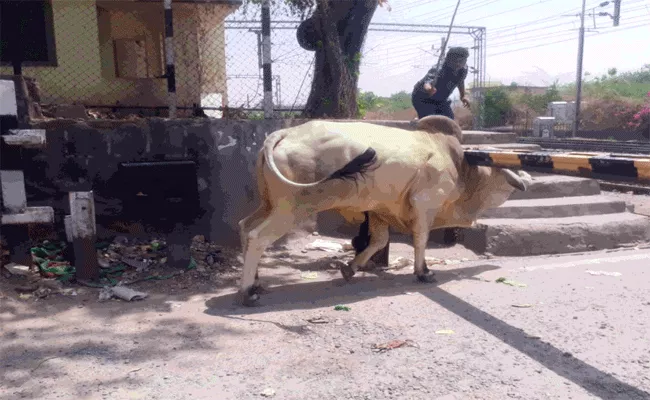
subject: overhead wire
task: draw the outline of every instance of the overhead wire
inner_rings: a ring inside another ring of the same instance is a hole
[[[506,54],[513,53],[526,50],[562,43],[570,41],[577,40],[577,37],[567,39],[553,42],[543,43],[538,45],[525,47],[517,49],[505,51],[500,52],[486,55],[489,57],[493,57]],[[620,29],[614,30],[610,30],[606,32],[598,32],[600,33],[592,32],[585,33],[585,37],[591,37],[615,32],[626,31],[632,29],[636,29],[642,27],[650,28],[650,20],[647,20],[648,22],[635,25]],[[595,33],[591,35],[588,34]]]

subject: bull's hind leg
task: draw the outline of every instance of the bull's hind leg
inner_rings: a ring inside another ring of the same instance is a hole
[[[241,248],[242,253],[245,257],[247,251],[248,237],[250,231],[255,227],[259,226],[263,220],[269,216],[269,204],[262,204],[249,216],[239,221]],[[258,271],[256,270],[254,286],[258,291],[262,291],[259,281]]]
[[[353,260],[347,265],[341,267],[341,273],[345,280],[348,281],[355,275],[359,266],[363,267],[376,253],[387,245],[389,240],[389,229],[388,224],[370,214],[369,215],[369,228],[370,240],[366,248],[361,253],[357,254]]]
[[[296,216],[289,210],[280,211],[276,209],[271,211],[267,217],[257,226],[248,232],[244,255],[244,263],[238,298],[238,302],[246,306],[252,306],[259,299],[259,295],[256,290],[255,284],[258,277],[258,270],[259,262],[264,252],[268,246],[286,234],[295,226]]]

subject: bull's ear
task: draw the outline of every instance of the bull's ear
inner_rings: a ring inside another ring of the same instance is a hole
[[[519,175],[515,174],[512,170],[508,169],[503,169],[501,170],[504,175],[507,182],[512,186],[517,189],[521,191],[527,191],[527,185],[526,181],[522,179]]]

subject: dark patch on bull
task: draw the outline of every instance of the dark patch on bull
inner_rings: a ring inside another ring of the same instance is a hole
[[[352,245],[357,255],[364,251],[369,245],[370,240],[369,229],[369,216],[368,212],[364,212],[364,216],[365,218],[363,223],[361,224],[358,235],[352,239]]]
[[[327,179],[330,180],[336,179],[347,180],[351,180],[356,184],[359,178],[364,176],[377,161],[377,155],[375,150],[370,146],[366,151],[356,157],[341,168],[330,175]]]

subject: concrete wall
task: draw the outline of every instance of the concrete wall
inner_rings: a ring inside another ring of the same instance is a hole
[[[275,130],[307,122],[303,120],[248,120],[190,119],[166,120],[159,117],[134,121],[83,121],[59,119],[32,123],[33,128],[46,129],[47,145],[46,150],[24,150],[28,167],[25,172],[29,205],[52,205],[60,225],[68,206],[67,192],[94,190],[99,226],[103,217],[121,218],[121,202],[116,199],[115,187],[120,185],[113,178],[120,162],[166,160],[192,160],[197,163],[200,204],[203,214],[188,230],[195,234],[203,234],[221,244],[236,246],[239,242],[237,222],[255,209],[258,203],[254,178],[254,166],[258,151],[267,135]],[[509,134],[476,134],[468,133],[466,142],[484,142],[512,141]],[[409,122],[395,121],[371,121],[376,124],[411,129]]]
[[[70,103],[77,102],[94,105],[113,105],[117,102],[124,105],[163,106],[167,104],[166,78],[153,78],[164,74],[164,25],[162,1],[158,3],[111,0],[52,0],[56,52],[58,67],[23,67],[23,74],[37,79],[43,95],[43,103]],[[201,104],[202,94],[217,93],[226,93],[225,34],[224,19],[237,7],[221,4],[197,4],[179,3],[173,4],[178,105],[191,107],[193,103]],[[147,78],[121,78],[115,76],[114,39],[142,39],[145,44]],[[12,74],[11,67],[0,67],[0,74]]]

